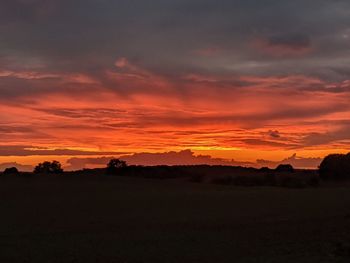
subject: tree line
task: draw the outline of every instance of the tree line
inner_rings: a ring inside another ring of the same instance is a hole
[[[180,173],[191,173],[196,175],[193,179],[194,181],[199,179],[201,175],[206,174],[211,170],[224,175],[234,172],[235,168],[222,166],[216,166],[202,165],[188,166],[184,169],[185,166],[175,166],[172,168],[169,166],[156,166],[152,167],[136,166],[128,166],[125,161],[117,159],[111,159],[104,170],[107,175],[136,175],[141,174],[145,177],[173,177],[180,176]],[[321,179],[328,180],[343,180],[350,179],[350,153],[346,154],[332,154],[325,157],[321,163],[318,170],[318,174]],[[60,174],[64,173],[61,163],[57,161],[47,161],[40,163],[34,168],[33,173],[36,174]],[[275,170],[264,167],[258,170],[262,173],[271,174],[275,172],[283,174],[295,173],[295,169],[289,164],[281,164]],[[19,172],[16,167],[11,167],[4,170],[3,174],[18,174]],[[249,169],[254,169],[249,172],[257,170],[253,168],[249,168],[238,167],[239,171],[249,171]],[[182,167],[181,171],[178,170]]]

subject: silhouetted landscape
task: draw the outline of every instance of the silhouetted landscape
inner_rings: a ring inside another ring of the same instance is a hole
[[[350,263],[350,0],[52,0],[0,0],[0,263],[275,263]]]
[[[104,168],[65,172],[58,161],[39,163],[32,173],[22,173],[15,168],[7,168],[0,177],[0,201],[2,212],[0,219],[0,262],[233,262],[347,262],[350,258],[350,200],[349,155],[328,155],[321,164],[319,170],[298,170],[288,164],[280,165],[275,169],[263,168],[259,169],[242,167],[198,165],[192,166],[129,166],[123,160],[113,159]]]

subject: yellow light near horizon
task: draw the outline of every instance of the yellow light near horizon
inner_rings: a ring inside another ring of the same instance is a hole
[[[191,150],[196,151],[241,151],[242,149],[243,148],[235,147],[224,147],[216,146],[208,147],[204,146],[201,146],[197,147],[191,147]]]

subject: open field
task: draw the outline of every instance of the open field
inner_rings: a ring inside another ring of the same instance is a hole
[[[191,183],[178,180],[161,180],[127,177],[43,177],[12,177],[2,176],[0,180],[0,262],[85,262],[162,262],[350,262],[350,186],[333,186],[322,185],[318,188],[292,189],[272,187],[241,187]]]

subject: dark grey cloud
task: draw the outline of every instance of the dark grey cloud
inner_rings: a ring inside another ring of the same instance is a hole
[[[240,68],[232,70],[235,66],[253,62],[264,65],[260,68],[250,69],[261,74],[288,74],[292,69],[309,74],[338,78],[345,78],[332,70],[333,67],[349,68],[334,58],[343,58],[348,55],[349,43],[347,36],[349,32],[350,20],[347,11],[350,6],[348,1],[307,0],[283,1],[270,0],[266,1],[248,0],[222,1],[206,0],[158,0],[150,2],[141,0],[105,0],[101,1],[89,0],[70,1],[66,0],[49,0],[13,1],[7,0],[2,3],[0,14],[1,20],[0,32],[2,37],[0,56],[12,60],[12,66],[23,67],[19,61],[31,61],[59,71],[92,72],[96,74],[102,69],[111,67],[116,58],[124,56],[143,66],[168,73],[184,70],[201,71],[225,71],[237,73],[246,72]],[[267,39],[270,46],[282,46],[297,49],[313,46],[316,50],[307,56],[308,65],[303,65],[304,58],[298,57],[283,61],[266,55],[255,53],[250,43],[256,39]],[[222,55],[211,59],[199,58],[193,55],[192,51],[213,46],[225,51]],[[321,58],[329,63],[321,64],[317,61]]]
[[[46,0],[30,0],[26,1],[20,0],[2,0],[2,7],[0,12],[1,16],[0,20],[3,24],[8,25],[12,23],[32,23],[41,20],[39,19],[45,17],[52,12],[58,1]]]
[[[275,138],[280,138],[281,136],[278,130],[269,130],[268,134],[269,134],[270,137]]]
[[[270,46],[285,47],[298,50],[301,49],[309,48],[311,44],[310,38],[309,37],[305,35],[297,34],[295,35],[292,34],[288,35],[282,35],[272,36],[268,38],[268,43]]]
[[[309,36],[305,35],[299,33],[299,34],[288,33],[286,34],[272,35],[272,36],[256,40],[255,47],[270,56],[279,58],[284,57],[297,57],[304,56],[314,51],[312,45],[311,41]]]

